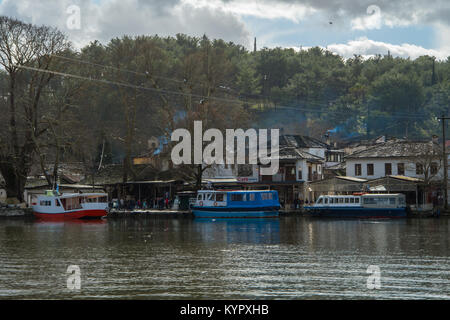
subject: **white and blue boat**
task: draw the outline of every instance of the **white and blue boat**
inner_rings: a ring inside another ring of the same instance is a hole
[[[404,194],[360,194],[356,195],[343,195],[339,196],[331,195],[320,196],[314,205],[303,207],[306,213],[313,216],[327,217],[366,218],[392,218],[405,217],[407,214],[407,208]]]
[[[241,190],[232,191],[228,190],[202,190],[198,192],[195,203],[192,207],[192,211],[195,217],[208,218],[252,218],[277,217],[279,214],[280,205],[277,191],[269,190],[251,190],[247,191]]]

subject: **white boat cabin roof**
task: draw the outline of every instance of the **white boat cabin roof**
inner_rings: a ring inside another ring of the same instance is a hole
[[[68,193],[60,194],[53,190],[47,190],[44,195],[40,195],[37,197],[55,197],[64,198],[83,197],[102,197],[109,196],[105,193]]]

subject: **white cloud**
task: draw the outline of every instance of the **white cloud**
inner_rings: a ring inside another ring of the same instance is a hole
[[[297,23],[317,11],[310,6],[299,3],[292,3],[276,1],[241,0],[232,0],[228,1],[216,0],[181,0],[182,3],[191,5],[197,8],[206,8],[219,9],[226,12],[241,16],[250,16],[267,19],[287,19]]]
[[[114,0],[95,2],[88,0],[43,0],[39,1],[31,0],[3,0],[0,4],[0,14],[10,16],[35,24],[44,24],[54,26],[65,32],[78,48],[92,41],[99,40],[106,43],[112,38],[127,35],[157,34],[161,36],[173,36],[178,33],[183,33],[194,36],[201,36],[205,34],[211,38],[220,38],[250,47],[251,42],[249,33],[239,16],[221,8],[195,6],[185,1],[177,0],[166,1],[162,0],[143,1],[139,0]],[[72,30],[67,27],[67,20],[70,16],[66,11],[70,5],[76,5],[80,7],[81,19],[81,28],[77,30]]]
[[[377,41],[372,40],[365,38],[359,38],[359,39],[350,41],[344,44],[334,44],[328,45],[328,50],[329,50],[346,58],[350,58],[355,54],[361,55],[366,58],[372,57],[378,54],[384,55],[389,52],[393,56],[415,59],[424,55],[434,56],[440,60],[446,59],[450,54],[450,50],[436,50],[423,48],[423,47],[405,43],[405,44],[398,45]]]
[[[450,55],[450,47],[445,49],[439,50],[428,49],[418,46],[405,43],[406,44],[397,45],[384,42],[376,41],[365,38],[360,38],[341,44],[333,44],[329,45],[325,48],[323,48],[341,56],[346,59],[351,58],[355,55],[360,55],[365,59],[377,56],[377,54],[382,55],[390,54],[395,57],[410,58],[413,60],[421,56],[427,55],[436,57],[439,60],[446,60]],[[290,47],[297,51],[301,49],[298,47]],[[312,47],[302,47],[302,50],[307,50]]]

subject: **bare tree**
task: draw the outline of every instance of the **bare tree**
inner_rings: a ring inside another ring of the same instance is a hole
[[[2,112],[6,117],[5,126],[1,133],[0,158],[0,170],[6,182],[6,188],[9,197],[15,197],[22,201],[25,183],[33,160],[33,156],[36,150],[36,142],[50,127],[41,121],[40,113],[41,101],[44,90],[53,76],[49,73],[40,72],[35,69],[49,70],[54,64],[53,55],[67,50],[70,46],[65,35],[56,29],[44,26],[39,27],[0,15],[0,65],[7,74],[7,97],[8,101],[7,106]]]

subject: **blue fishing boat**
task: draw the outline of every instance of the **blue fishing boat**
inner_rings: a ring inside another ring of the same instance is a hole
[[[253,190],[247,191],[239,190],[235,191],[225,190],[202,190],[198,192],[196,200],[192,210],[195,217],[210,218],[250,218],[277,217],[279,214],[280,205],[277,191],[267,190]]]
[[[368,218],[390,218],[405,217],[407,214],[407,208],[404,194],[356,194],[358,195],[324,196],[320,196],[314,205],[304,207],[306,213],[313,216],[326,217]]]

